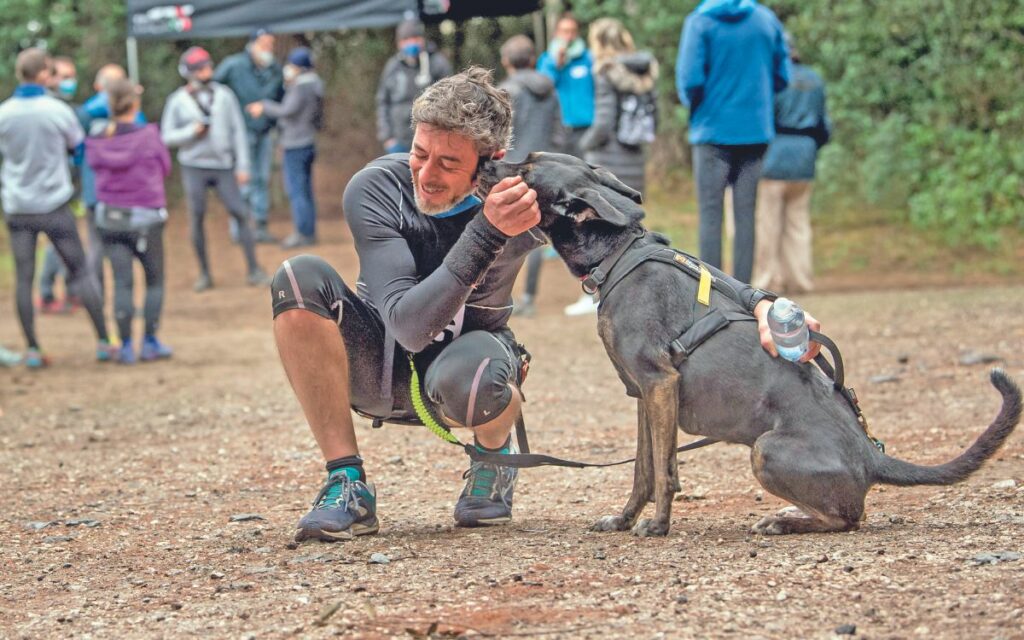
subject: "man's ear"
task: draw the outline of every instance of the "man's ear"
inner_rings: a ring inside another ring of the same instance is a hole
[[[505,157],[507,149],[500,149],[493,153],[490,157],[491,160],[501,160]]]
[[[642,196],[639,192],[623,183],[610,171],[601,166],[589,165],[595,172],[598,177],[600,183],[604,186],[628,198],[637,204],[642,204]]]
[[[598,219],[623,228],[628,225],[630,220],[604,197],[597,189],[585,188],[574,193],[569,204],[565,209],[564,214],[574,218],[578,224],[593,219]]]

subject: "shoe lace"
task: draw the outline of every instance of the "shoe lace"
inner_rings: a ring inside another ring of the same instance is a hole
[[[343,508],[347,510],[357,510],[360,505],[360,499],[358,491],[359,485],[366,486],[361,482],[352,480],[342,472],[329,477],[314,500],[313,505],[315,509],[336,508]]]
[[[496,465],[482,462],[473,462],[463,475],[463,479],[469,479],[467,495],[491,498],[496,497],[507,506],[511,506],[504,486],[508,481],[509,470],[500,468]]]

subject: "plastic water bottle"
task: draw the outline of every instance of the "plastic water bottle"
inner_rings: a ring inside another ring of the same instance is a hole
[[[769,310],[767,318],[770,331],[778,352],[781,357],[794,362],[798,361],[808,350],[809,332],[805,320],[805,313],[796,303],[786,298],[780,297],[774,302]]]

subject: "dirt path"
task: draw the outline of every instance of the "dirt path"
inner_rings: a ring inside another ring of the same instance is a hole
[[[1024,552],[1024,437],[1018,433],[980,474],[956,488],[874,489],[863,530],[851,534],[772,538],[750,536],[747,528],[761,516],[784,505],[755,484],[744,447],[714,446],[686,457],[671,536],[658,540],[587,532],[588,524],[622,506],[631,484],[631,470],[527,470],[519,480],[514,524],[497,530],[454,530],[451,514],[466,463],[462,455],[419,428],[357,426],[368,469],[379,490],[382,534],[344,544],[291,544],[292,530],[323,477],[322,462],[275,357],[266,292],[243,287],[240,252],[224,242],[224,219],[216,218],[213,268],[218,290],[200,297],[190,292],[194,269],[180,221],[173,225],[170,288],[163,335],[177,350],[174,361],[126,368],[93,364],[85,317],[40,318],[39,334],[57,364],[44,372],[0,371],[0,478],[5,496],[0,523],[0,637],[274,637],[476,635],[543,637],[830,637],[840,625],[855,625],[859,637],[1024,638],[1024,560],[979,564],[971,559],[985,553]],[[961,451],[997,413],[999,397],[987,381],[987,367],[958,364],[964,350],[999,356],[1010,375],[1024,382],[1024,287],[1001,286],[948,291],[817,294],[803,300],[845,350],[848,372],[876,432],[895,455],[919,462],[943,462]],[[536,358],[526,390],[535,450],[595,459],[626,456],[634,446],[634,413],[595,335],[593,318],[565,319],[559,311],[578,291],[558,262],[545,265],[540,315],[513,325]],[[324,225],[326,243],[316,249],[352,278],[355,268],[352,248],[338,222]],[[20,343],[14,319],[2,313],[0,343]],[[267,268],[286,256],[275,248],[261,250]],[[373,552],[387,555],[389,564],[368,564]],[[236,514],[258,514],[260,519],[231,523]],[[870,383],[873,376],[895,376],[895,381]]]

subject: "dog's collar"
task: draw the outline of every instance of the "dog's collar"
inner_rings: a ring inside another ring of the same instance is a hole
[[[642,227],[634,230],[632,238],[624,243],[622,246],[603,260],[597,267],[591,269],[589,273],[581,278],[582,289],[591,296],[599,293],[601,287],[605,282],[617,263],[636,241],[646,235],[646,231]]]

